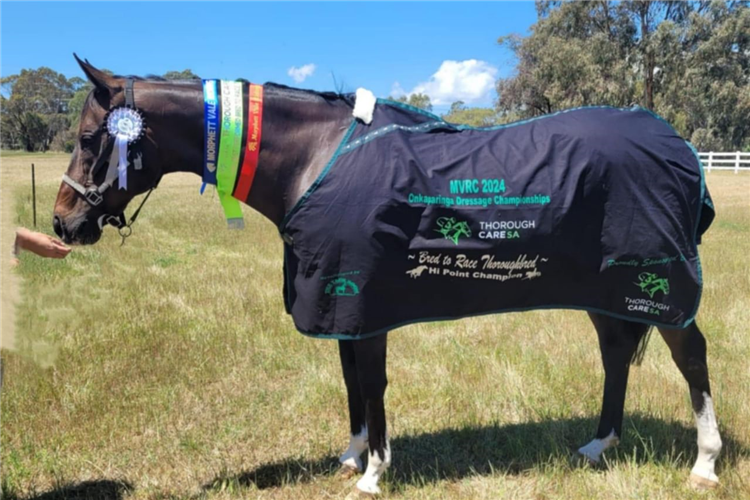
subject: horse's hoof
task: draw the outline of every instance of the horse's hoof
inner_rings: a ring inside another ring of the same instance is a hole
[[[378,495],[371,493],[364,492],[356,488],[350,494],[346,496],[345,500],[372,500],[378,498]]]
[[[597,461],[586,455],[582,454],[578,454],[579,459],[583,461],[583,463],[587,464],[588,466],[597,468],[601,466],[601,461]]]
[[[358,468],[343,464],[342,464],[337,472],[337,476],[344,479],[349,479],[361,473],[361,472]]]
[[[714,481],[703,477],[693,473],[690,474],[689,482],[690,486],[695,490],[702,491],[711,490],[717,488],[719,484],[718,481]]]
[[[577,459],[590,466],[596,468],[601,467],[602,463],[601,459],[597,460],[593,458],[583,451],[582,452],[583,448],[580,448],[574,455]]]

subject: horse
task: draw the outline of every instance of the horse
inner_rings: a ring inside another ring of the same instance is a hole
[[[108,74],[74,56],[93,87],[83,106],[76,144],[66,174],[70,182],[63,182],[56,199],[53,217],[54,231],[67,243],[92,244],[99,240],[106,221],[123,228],[125,208],[135,196],[151,191],[166,174],[181,171],[203,175],[204,106],[202,81],[166,81],[155,78],[121,77]],[[278,226],[319,176],[345,136],[352,119],[353,100],[351,95],[297,89],[267,82],[264,86],[264,109],[259,164],[252,187],[244,202]],[[366,338],[337,340],[341,366],[348,399],[350,442],[340,458],[342,472],[362,474],[356,485],[360,493],[376,495],[380,492],[378,481],[393,461],[387,433],[384,399],[387,385],[386,364],[388,332]],[[596,312],[588,313],[597,334],[605,376],[600,419],[593,439],[577,451],[592,464],[600,462],[605,451],[617,444],[622,433],[624,404],[630,368],[648,337],[649,325]],[[712,488],[719,483],[714,468],[722,446],[709,381],[705,338],[694,320],[683,328],[659,326],[658,330],[671,351],[672,358],[688,384],[696,422],[698,455],[688,480],[696,488]],[[117,174],[111,175],[110,144],[105,124],[108,111],[135,102],[145,121],[138,152],[140,165],[129,172],[127,189],[100,189],[115,183]],[[446,219],[438,231],[453,242],[469,229]],[[653,294],[660,286],[664,294],[669,292],[651,276],[644,276],[641,285]],[[331,294],[354,294],[341,279],[329,286]],[[424,279],[427,264],[407,271],[409,279]],[[537,276],[537,269],[526,271],[526,278]],[[101,198],[94,204],[87,194]],[[367,453],[366,469],[362,458]]]

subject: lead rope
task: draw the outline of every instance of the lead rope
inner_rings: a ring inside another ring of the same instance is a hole
[[[122,239],[121,248],[125,243],[126,238],[132,235],[132,226],[139,214],[146,201],[147,201],[153,191],[157,187],[152,187],[148,192],[142,201],[137,209],[133,214],[130,219],[128,223],[118,228],[118,232]]]

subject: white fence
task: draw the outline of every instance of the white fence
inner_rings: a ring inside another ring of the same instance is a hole
[[[750,152],[746,153],[740,152],[700,152],[699,156],[704,168],[708,172],[715,170],[733,170],[735,174],[744,171],[750,171]]]

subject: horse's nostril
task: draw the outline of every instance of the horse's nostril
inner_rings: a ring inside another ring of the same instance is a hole
[[[64,236],[63,235],[63,231],[62,222],[59,216],[55,215],[53,217],[53,226],[55,233],[60,237]]]

